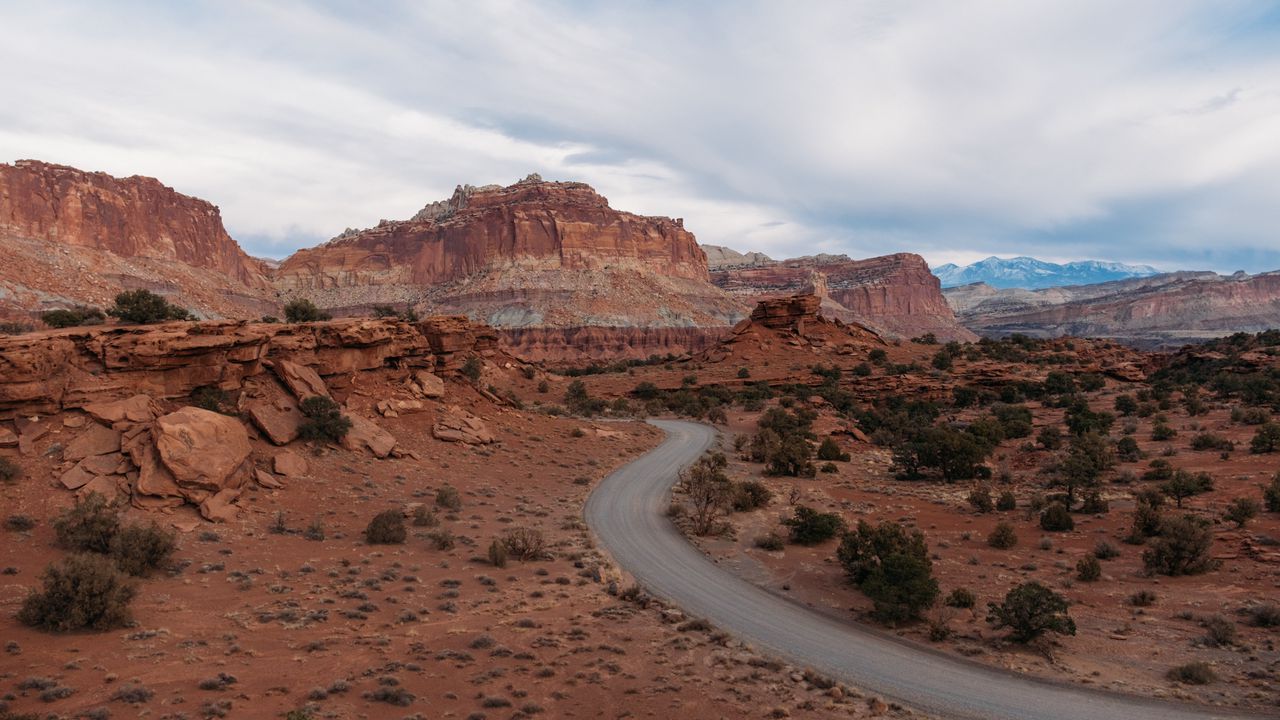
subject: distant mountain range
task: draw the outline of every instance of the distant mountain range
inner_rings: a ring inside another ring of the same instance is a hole
[[[1152,276],[1161,272],[1152,267],[1091,260],[1079,261],[1062,264],[1052,263],[1025,256],[1003,259],[994,256],[964,267],[949,263],[933,268],[933,274],[938,277],[943,288],[961,286],[981,282],[998,289],[1017,288],[1031,289],[1094,284],[1119,280]]]

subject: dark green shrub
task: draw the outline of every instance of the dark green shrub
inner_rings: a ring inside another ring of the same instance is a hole
[[[1138,404],[1133,395],[1123,394],[1116,397],[1114,403],[1114,408],[1116,412],[1123,416],[1130,416],[1135,414],[1138,409]]]
[[[1280,449],[1280,423],[1268,422],[1259,427],[1253,439],[1251,440],[1250,447],[1252,453],[1258,454],[1275,452]]]
[[[106,319],[102,310],[94,307],[77,306],[70,309],[59,309],[46,312],[41,315],[41,320],[51,328],[63,328],[76,326],[101,324]]]
[[[1135,607],[1148,607],[1154,604],[1157,600],[1157,596],[1153,591],[1144,589],[1136,592],[1128,598],[1128,603]]]
[[[1036,439],[1038,443],[1043,449],[1052,451],[1061,447],[1062,441],[1062,432],[1055,426],[1045,426],[1038,433]]]
[[[1207,633],[1203,642],[1210,647],[1222,647],[1234,645],[1240,638],[1235,624],[1227,618],[1218,613],[1202,621]]]
[[[1224,519],[1235,523],[1238,528],[1243,528],[1247,522],[1257,516],[1260,510],[1260,504],[1252,498],[1240,497],[1232,500],[1224,514]]]
[[[750,377],[750,372],[748,368],[744,367],[740,367],[736,374],[739,379],[745,379]]]
[[[1103,560],[1113,559],[1120,556],[1120,551],[1110,542],[1104,539],[1097,542],[1094,549],[1093,554],[1098,560]]]
[[[1040,515],[1040,525],[1043,530],[1054,532],[1070,531],[1074,529],[1074,520],[1064,504],[1059,502],[1049,504]]]
[[[1202,661],[1197,661],[1175,667],[1168,671],[1167,675],[1168,679],[1185,684],[1196,685],[1211,684],[1217,680],[1216,675],[1208,664]]]
[[[1017,505],[1016,497],[1012,491],[1006,490],[1001,492],[996,503],[996,509],[1000,511],[1008,511],[1016,509]]]
[[[82,500],[78,498],[74,505],[54,520],[54,528],[59,544],[72,552],[91,552],[104,554],[110,551],[112,540],[120,529],[120,522],[117,510],[109,505],[105,497],[95,492]]]
[[[166,299],[145,289],[120,292],[115,299],[115,305],[106,312],[126,323],[149,324],[173,320],[193,320],[194,316],[186,309],[169,303]]]
[[[1264,503],[1268,512],[1280,512],[1280,473],[1277,473],[1270,483],[1263,489]],[[1,478],[4,473],[0,473]]]
[[[793,517],[782,520],[782,524],[790,528],[791,542],[802,545],[815,545],[826,541],[836,536],[844,527],[844,521],[839,515],[832,513],[821,513],[806,506],[796,506]]]
[[[196,389],[191,396],[192,404],[202,409],[222,414],[235,415],[234,409],[230,407],[231,399],[227,392],[215,386],[203,386]]]
[[[481,377],[483,369],[483,364],[479,357],[472,355],[469,356],[460,369],[461,374],[473,382],[479,381]],[[586,393],[585,388],[580,381],[575,381],[578,388],[581,388],[581,394],[586,398]],[[572,394],[575,385],[571,383],[570,391]],[[572,408],[572,403],[567,402],[570,406]]]
[[[1139,446],[1133,437],[1126,436],[1117,441],[1115,454],[1118,459],[1127,462],[1133,462],[1141,459],[1141,451]]]
[[[6,530],[14,532],[21,532],[33,529],[36,525],[36,521],[31,517],[24,515],[10,515],[5,519],[4,526]]]
[[[1201,432],[1194,436],[1191,441],[1191,449],[1199,451],[1210,450],[1231,451],[1235,447],[1234,443],[1222,436],[1208,432]]]
[[[0,457],[0,482],[7,484],[15,483],[22,475],[21,467],[6,457]]]
[[[1177,433],[1173,428],[1165,423],[1157,422],[1153,427],[1151,438],[1154,441],[1165,441],[1170,440],[1176,437]]]
[[[819,460],[828,461],[839,461],[846,462],[850,460],[850,454],[843,451],[835,440],[830,437],[826,437],[820,445],[817,452],[817,456]]]
[[[1001,549],[1008,549],[1014,547],[1017,543],[1018,539],[1015,529],[1012,524],[1005,522],[999,522],[993,529],[987,538],[988,545],[994,548]]]
[[[309,299],[301,298],[286,303],[283,309],[286,321],[290,323],[297,323],[322,321],[332,319],[329,314],[322,311]]]
[[[133,524],[123,527],[110,541],[110,554],[121,571],[133,576],[145,576],[162,565],[172,554],[176,548],[174,533],[162,530],[155,522],[148,525]]]
[[[1017,642],[1028,643],[1046,632],[1075,636],[1077,626],[1067,613],[1068,603],[1063,597],[1037,582],[1031,581],[1017,586],[1009,591],[1001,604],[989,603],[988,619],[997,629],[1007,627],[1011,629],[1011,639]]]
[[[306,419],[299,427],[299,437],[304,440],[320,442],[338,442],[345,436],[352,426],[352,421],[341,412],[341,408],[337,402],[328,397],[317,395],[304,399],[298,407]]]
[[[1212,544],[1212,532],[1208,524],[1192,516],[1185,515],[1180,517],[1163,519],[1160,525],[1160,531],[1143,554],[1144,565],[1149,572],[1172,576],[1204,573],[1217,565],[1208,554]]]
[[[42,590],[30,594],[24,601],[18,614],[19,621],[26,625],[50,631],[63,632],[84,629],[101,631],[123,626],[130,621],[128,607],[135,594],[135,586],[107,559],[93,554],[74,554],[59,563],[48,566],[44,573]]]
[[[401,544],[405,541],[407,533],[402,514],[399,510],[386,510],[375,515],[368,525],[365,531],[366,542],[370,544]]]
[[[965,588],[955,588],[949,593],[943,603],[950,607],[961,609],[972,609],[976,604],[976,597],[971,591]]]
[[[1104,514],[1109,512],[1109,502],[1096,490],[1091,490],[1084,495],[1080,511],[1081,513],[1090,514]]]
[[[764,484],[758,481],[749,480],[735,483],[731,503],[735,512],[747,512],[767,506],[772,498],[772,493]]]
[[[1256,627],[1271,628],[1280,627],[1280,606],[1273,602],[1264,602],[1248,608],[1246,612],[1249,618],[1250,624]]]
[[[1213,489],[1214,485],[1212,477],[1206,472],[1201,472],[1194,474],[1180,469],[1175,471],[1171,477],[1160,485],[1160,491],[1174,499],[1177,507],[1181,508],[1184,500],[1189,497],[1207,492]]]
[[[874,602],[873,615],[882,622],[894,623],[917,618],[922,611],[934,604],[940,592],[937,581],[932,577],[932,568],[923,534],[917,530],[909,531],[896,522],[887,521],[874,526],[861,520],[856,529],[845,534],[837,551],[837,557],[851,580]]]
[[[1098,559],[1094,555],[1089,555],[1082,558],[1078,561],[1076,566],[1077,572],[1077,577],[1080,581],[1091,582],[1098,580],[1101,576],[1101,565]]]
[[[970,492],[967,498],[969,504],[979,513],[983,514],[992,512],[995,508],[995,504],[991,496],[990,488],[985,485],[976,485]]]

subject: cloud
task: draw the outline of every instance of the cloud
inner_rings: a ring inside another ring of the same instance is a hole
[[[39,3],[0,9],[0,64],[7,100],[0,108],[0,160],[35,157],[123,175],[147,174],[220,205],[228,228],[253,252],[275,256],[381,218],[403,218],[462,183],[512,182],[530,172],[592,183],[620,209],[682,217],[703,242],[785,256],[816,252],[920,252],[933,262],[1014,254],[1149,262],[1161,267],[1280,268],[1280,21],[1263,2],[871,2],[741,3],[412,2],[351,5],[323,3]]]

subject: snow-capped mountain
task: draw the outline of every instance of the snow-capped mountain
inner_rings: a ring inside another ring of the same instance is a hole
[[[1025,256],[1005,260],[994,256],[963,267],[948,263],[932,269],[933,274],[938,277],[943,287],[954,287],[979,282],[998,288],[1022,288],[1031,289],[1090,284],[1155,275],[1161,272],[1153,267],[1092,260],[1079,261],[1062,264],[1052,263]]]

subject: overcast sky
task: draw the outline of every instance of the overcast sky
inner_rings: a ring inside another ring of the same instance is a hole
[[[782,256],[843,251],[855,257],[914,250],[935,264],[1023,254],[1054,260],[1097,258],[1176,268],[1261,271],[1280,268],[1280,4],[1267,2],[1089,1],[908,2],[476,2],[0,2],[0,162],[32,157],[120,175],[144,174],[219,205],[229,231],[253,254],[276,257],[383,218],[402,219],[461,184],[511,183],[529,173],[591,183],[619,209],[680,217],[701,241]]]

